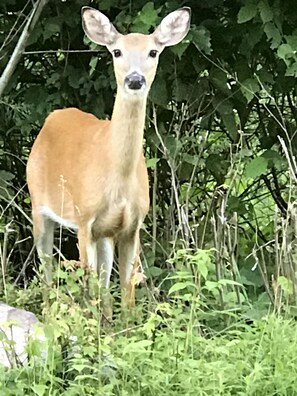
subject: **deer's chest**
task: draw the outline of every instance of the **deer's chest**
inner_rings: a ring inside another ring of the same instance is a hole
[[[92,233],[94,238],[107,237],[114,237],[135,232],[139,226],[143,219],[141,212],[139,197],[136,193],[132,194],[128,194],[127,191],[121,190],[117,190],[114,194],[110,194],[104,201],[97,214],[92,226]]]

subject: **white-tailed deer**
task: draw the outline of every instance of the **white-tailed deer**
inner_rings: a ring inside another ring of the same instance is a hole
[[[33,146],[27,165],[27,180],[32,203],[32,211],[35,241],[39,257],[44,265],[46,281],[50,283],[52,279],[50,257],[52,256],[54,228],[56,223],[78,231],[80,262],[100,274],[103,287],[109,288],[115,244],[118,243],[119,269],[123,305],[133,305],[132,286],[131,278],[135,262],[138,258],[139,242],[139,230],[149,208],[149,181],[142,146],[148,92],[155,76],[159,55],[165,47],[177,44],[187,35],[190,23],[190,8],[181,8],[167,15],[153,33],[148,35],[134,33],[126,35],[120,34],[105,15],[98,11],[89,7],[83,7],[82,12],[83,28],[87,36],[95,43],[106,46],[112,54],[117,85],[117,92],[111,120],[99,120],[94,116],[74,108],[56,110],[48,116]]]

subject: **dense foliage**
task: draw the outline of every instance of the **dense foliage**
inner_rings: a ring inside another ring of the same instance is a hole
[[[135,316],[127,322],[117,314],[112,327],[102,325],[99,311],[100,299],[85,300],[80,286],[83,282],[82,271],[69,266],[56,274],[64,281],[57,287],[53,287],[43,311],[47,341],[35,340],[29,344],[30,364],[19,364],[8,370],[0,369],[0,394],[7,396],[59,396],[121,396],[125,395],[154,396],[160,394],[171,396],[181,395],[218,396],[247,396],[295,395],[297,383],[296,373],[297,331],[296,321],[279,316],[270,315],[254,321],[252,325],[246,323],[230,311],[218,312],[213,306],[206,310],[205,301],[195,293],[187,293],[192,305],[186,305],[183,298],[173,298],[170,304],[165,302],[148,307],[139,304],[134,312]],[[8,303],[27,308],[40,314],[40,302],[45,288],[34,281],[27,290],[7,289]],[[218,332],[208,325],[219,321],[223,314],[226,327]],[[0,332],[0,343],[7,342]]]

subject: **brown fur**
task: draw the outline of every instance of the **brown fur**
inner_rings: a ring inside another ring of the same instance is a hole
[[[92,115],[73,108],[55,111],[48,117],[32,149],[27,168],[27,178],[34,212],[38,210],[39,206],[48,206],[59,216],[81,226],[95,218],[93,226],[93,234],[99,236],[115,236],[121,232],[129,232],[135,223],[134,215],[143,221],[149,207],[148,178],[144,158],[140,147],[138,157],[134,160],[136,169],[133,173],[121,174],[126,165],[124,160],[119,161],[119,157],[115,159],[110,149],[109,139],[111,136],[110,121],[101,121]],[[127,158],[130,166],[131,158]],[[118,164],[119,169],[113,165]],[[122,148],[123,153],[126,148]]]
[[[128,305],[133,305],[131,298],[133,294],[131,277],[134,269],[138,266],[139,234],[140,227],[149,209],[149,187],[148,176],[142,148],[147,96],[155,75],[158,62],[158,56],[152,56],[151,52],[160,53],[167,45],[174,45],[181,41],[189,29],[190,11],[187,7],[176,11],[167,16],[153,34],[149,35],[134,33],[127,35],[120,35],[104,14],[87,6],[83,10],[83,28],[90,39],[101,45],[105,45],[114,56],[114,67],[117,84],[117,93],[111,121],[98,120],[95,116],[73,108],[53,111],[47,118],[33,146],[27,165],[27,178],[32,204],[34,235],[39,255],[45,261],[46,277],[51,280],[51,272],[46,259],[52,253],[53,237],[53,224],[52,220],[78,228],[80,259],[83,265],[91,266],[99,271],[103,268],[104,286],[108,287],[112,263],[114,243],[119,242],[119,271],[124,304],[128,300]],[[142,78],[143,83],[140,89],[127,85],[127,81],[135,74]]]

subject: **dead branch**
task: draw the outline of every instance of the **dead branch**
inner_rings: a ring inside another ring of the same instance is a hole
[[[26,24],[16,46],[5,69],[2,74],[0,78],[0,97],[2,96],[17,65],[21,57],[24,52],[28,39],[33,29],[36,24],[45,5],[47,4],[48,0],[37,0],[34,6]]]

